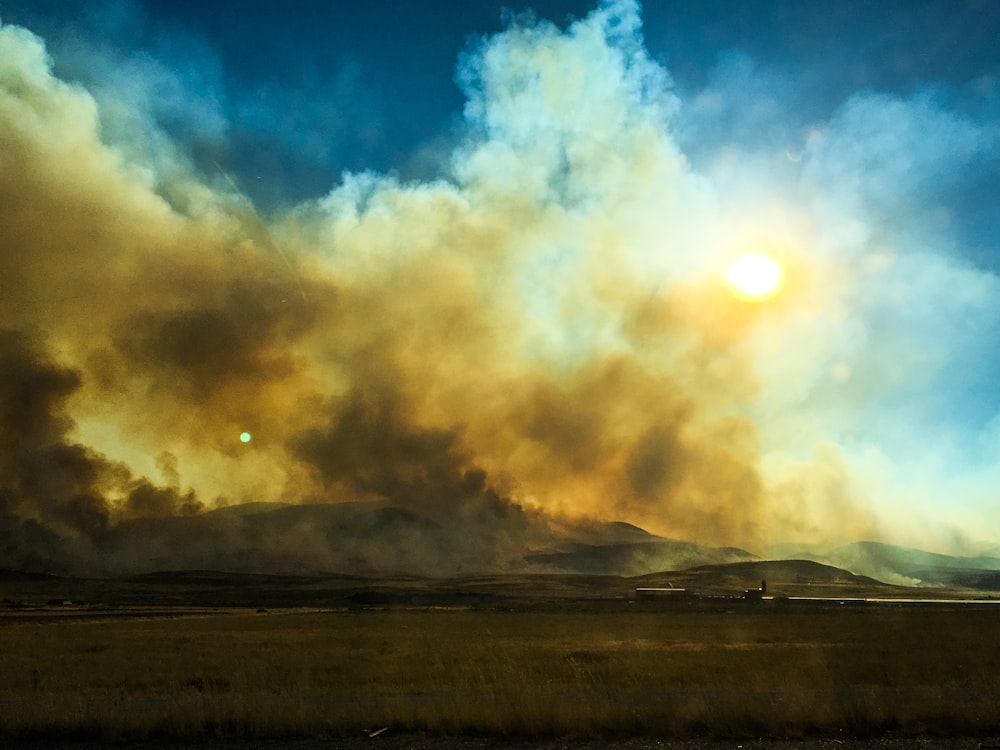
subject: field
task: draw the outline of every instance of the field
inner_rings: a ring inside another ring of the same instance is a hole
[[[1000,729],[1000,648],[997,643],[1000,609],[859,608],[801,609],[740,605],[712,609],[650,608],[622,600],[518,609],[403,607],[314,610],[172,609],[169,616],[137,608],[106,614],[61,609],[0,615],[0,736],[126,738],[218,736],[265,737],[338,736],[382,729],[536,737],[664,736],[749,737],[856,736],[883,733],[933,735],[994,733]]]

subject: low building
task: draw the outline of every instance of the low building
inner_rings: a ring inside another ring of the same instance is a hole
[[[637,602],[650,601],[685,601],[693,598],[693,593],[686,588],[666,587],[644,587],[635,589],[635,598]]]
[[[767,591],[766,580],[762,580],[761,585],[759,589],[748,589],[744,591],[743,598],[750,601],[761,601],[766,593]]]

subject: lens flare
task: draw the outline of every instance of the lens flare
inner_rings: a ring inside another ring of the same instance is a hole
[[[239,438],[241,442],[245,444],[250,442],[253,436],[248,432],[245,431],[240,434]]]
[[[783,277],[782,267],[771,257],[758,253],[749,253],[739,257],[728,266],[725,275],[726,280],[736,295],[742,298],[752,300],[762,300],[772,296],[779,290]]]

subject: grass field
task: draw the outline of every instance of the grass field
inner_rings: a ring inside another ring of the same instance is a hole
[[[146,619],[129,616],[95,620],[48,617],[30,621],[0,617],[0,734],[11,736],[70,734],[105,738],[196,735],[285,736],[341,734],[387,727],[451,733],[470,732],[535,736],[627,734],[794,737],[812,733],[974,733],[1000,730],[1000,649],[996,643],[1000,612],[977,610],[870,609],[787,612],[746,609],[727,612],[646,611],[621,603],[620,608],[589,612],[413,610],[241,613]]]

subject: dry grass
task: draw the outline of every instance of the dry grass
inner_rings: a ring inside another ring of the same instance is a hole
[[[599,735],[607,733],[734,736],[796,736],[816,732],[872,733],[888,730],[917,733],[991,732],[1000,729],[1000,653],[995,640],[1000,612],[874,609],[832,612],[638,612],[623,605],[620,613],[425,611],[235,614],[180,619],[22,622],[0,621],[0,734],[11,736],[63,733],[116,737],[223,735],[323,735],[385,726],[453,733],[468,731],[523,735]]]

